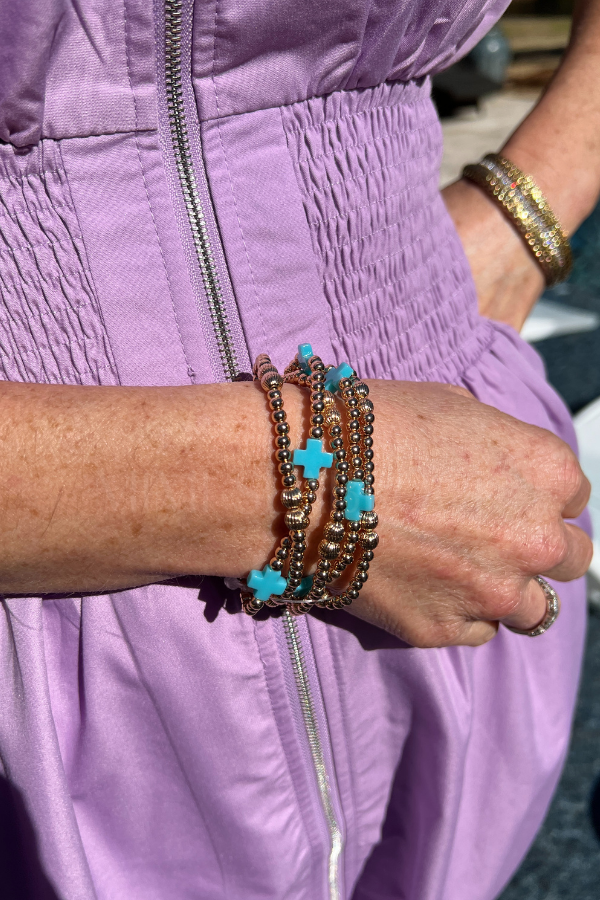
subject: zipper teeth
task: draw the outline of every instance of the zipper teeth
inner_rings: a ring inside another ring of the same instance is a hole
[[[181,59],[182,51],[182,27],[183,5],[182,0],[165,0],[165,78],[167,109],[175,161],[192,235],[193,242],[207,297],[209,309],[219,353],[226,379],[231,381],[235,379],[239,371],[222,294],[219,276],[211,248],[209,235],[195,176],[190,149],[183,96]]]
[[[292,614],[286,609],[283,619],[285,634],[290,655],[303,718],[316,775],[323,810],[329,831],[330,845],[328,864],[328,880],[330,900],[339,900],[339,863],[342,850],[342,833],[336,817],[325,762],[322,745],[320,740],[312,695],[296,621]]]
[[[165,81],[167,108],[175,161],[197,258],[201,272],[216,340],[225,375],[228,380],[234,380],[239,372],[217,270],[211,248],[209,235],[195,176],[186,122],[183,96],[181,60],[183,4],[182,0],[164,0],[165,16]],[[284,628],[323,810],[329,831],[330,843],[328,862],[328,883],[330,900],[339,900],[339,862],[342,850],[342,836],[333,805],[322,746],[319,737],[314,705],[299,635],[294,617],[286,610],[284,617]]]

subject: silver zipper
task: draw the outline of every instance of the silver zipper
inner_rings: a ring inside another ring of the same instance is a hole
[[[183,96],[181,61],[183,0],[165,0],[165,79],[167,107],[174,158],[186,209],[196,255],[206,293],[210,315],[226,380],[234,381],[239,372],[221,288],[219,275],[211,248],[209,235],[196,180],[190,148]]]
[[[182,86],[182,34],[183,0],[164,0],[165,16],[165,85],[168,117],[174,158],[198,262],[207,298],[210,315],[226,380],[234,381],[238,375],[239,369],[221,289],[219,275],[210,244],[210,238],[197,185],[190,148]],[[287,610],[283,618],[285,634],[317,782],[323,812],[329,833],[328,882],[330,900],[340,900],[339,865],[342,848],[342,834],[336,815],[315,713],[315,709],[296,621]]]
[[[330,900],[340,900],[339,878],[339,863],[343,845],[341,828],[337,820],[321,742],[319,734],[312,694],[309,683],[299,634],[295,617],[286,609],[283,618],[283,622],[302,713],[317,781],[322,807],[329,833],[330,842],[328,860],[328,883]]]

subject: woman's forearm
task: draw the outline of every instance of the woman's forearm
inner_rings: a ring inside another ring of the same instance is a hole
[[[241,575],[270,557],[279,515],[275,501],[277,488],[272,460],[272,435],[263,393],[252,383],[170,388],[92,388],[2,383],[0,391],[0,593],[15,593],[99,590],[131,586],[186,574]],[[300,389],[285,387],[288,415],[293,435],[302,432]]]
[[[537,105],[509,139],[501,152],[536,180],[566,231],[571,234],[595,207],[600,191],[600,0],[583,0],[576,9],[569,47],[555,76]]]
[[[1,383],[0,389],[0,593],[98,592],[189,575],[243,576],[271,558],[282,523],[273,455],[272,431],[262,390],[250,383],[163,388],[91,388]],[[376,381],[368,383],[376,411],[376,480],[380,543],[365,590],[351,611],[418,646],[480,643],[494,635],[499,618],[519,628],[533,628],[543,617],[546,601],[533,575],[540,573],[568,581],[586,570],[592,548],[588,537],[564,519],[579,515],[590,491],[572,451],[553,435],[513,419],[475,400],[467,391],[445,385]],[[284,389],[292,446],[302,445],[307,429],[306,392],[287,384]],[[308,544],[314,550],[332,499],[324,479],[312,511]]]

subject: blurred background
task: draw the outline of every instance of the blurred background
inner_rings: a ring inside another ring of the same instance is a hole
[[[500,148],[508,136],[531,109],[555,72],[568,42],[573,0],[513,0],[504,17],[465,59],[434,78],[434,98],[442,120],[445,147],[441,176],[442,187],[459,177],[464,165]],[[570,753],[559,788],[538,838],[500,900],[600,900],[600,541],[596,541],[594,559],[588,584],[589,620],[587,651]],[[550,380],[574,413],[583,466],[594,487],[591,508],[596,534],[600,536],[600,204],[572,238],[575,265],[568,281],[544,293],[521,333],[543,357]]]

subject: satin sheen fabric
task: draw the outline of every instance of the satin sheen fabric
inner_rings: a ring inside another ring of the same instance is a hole
[[[184,91],[196,171],[205,167],[208,220],[241,366],[265,349],[283,366],[299,341],[310,340],[325,360],[350,360],[364,376],[463,383],[481,400],[575,442],[568,412],[546,381],[540,359],[510,328],[479,319],[469,267],[437,189],[442,140],[427,77],[466,52],[501,14],[506,2],[400,0],[184,0]],[[235,593],[208,579],[187,587],[160,585],[94,597],[3,598],[0,626],[0,769],[22,806],[17,842],[23,861],[37,856],[44,875],[29,891],[34,900],[197,900],[326,900],[328,839],[279,619],[254,622],[241,614]],[[194,265],[173,167],[162,89],[163,5],[142,0],[3,0],[0,17],[0,374],[4,379],[46,383],[170,385],[201,383],[223,378]],[[566,753],[584,637],[585,600],[583,581],[559,586],[564,611],[551,632],[533,642],[504,630],[486,647],[416,651],[343,613],[304,619],[299,625],[343,845],[339,896],[350,900],[494,900],[524,855],[545,813]]]

